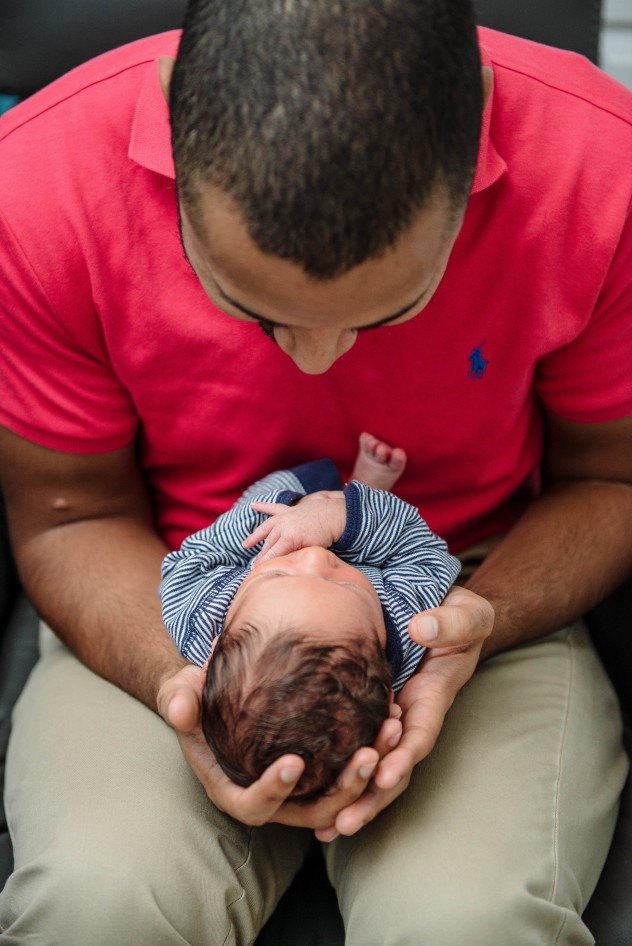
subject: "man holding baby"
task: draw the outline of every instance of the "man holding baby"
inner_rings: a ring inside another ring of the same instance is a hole
[[[46,624],[41,657],[16,712],[6,784],[17,866],[0,900],[0,927],[7,945],[33,940],[58,945],[251,944],[298,869],[317,832],[351,944],[592,944],[581,916],[608,850],[626,770],[616,700],[579,618],[630,570],[632,395],[629,382],[632,234],[629,213],[632,179],[619,157],[632,143],[630,96],[580,59],[476,28],[469,2],[432,0],[227,2],[194,0],[182,32],[145,39],[83,66],[8,114],[0,125],[2,404],[2,484],[23,581]],[[162,623],[157,591],[163,555],[230,507],[246,486],[270,471],[327,455],[348,473],[363,429],[405,449],[409,461],[397,491],[460,556],[476,564],[465,584],[409,624],[412,638],[429,649],[374,743],[357,751],[330,794],[306,806],[286,801],[303,772],[300,758],[284,755],[247,789],[233,784],[219,769],[199,731],[200,673],[178,654]]]

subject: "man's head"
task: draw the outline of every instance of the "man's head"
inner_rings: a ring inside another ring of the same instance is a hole
[[[386,635],[380,602],[371,583],[363,574],[325,549],[312,547],[268,561],[254,568],[239,590],[228,613],[225,628],[215,644],[205,679],[202,719],[206,739],[225,772],[239,784],[250,784],[276,759],[287,753],[299,755],[306,761],[305,771],[292,796],[296,800],[308,801],[328,790],[358,747],[372,744],[388,712],[391,674],[385,654]]]
[[[243,0],[195,0],[190,4],[169,93],[173,142],[185,251],[210,297],[237,319],[253,315],[305,372],[321,372],[354,343],[357,329],[412,316],[429,300],[443,272],[462,219],[476,163],[483,101],[483,85],[473,14],[469,0]],[[244,273],[255,273],[251,282],[244,282]]]

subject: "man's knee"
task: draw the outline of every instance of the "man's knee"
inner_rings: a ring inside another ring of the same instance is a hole
[[[477,898],[456,889],[438,905],[431,895],[424,896],[424,887],[420,885],[419,896],[405,906],[400,903],[393,909],[389,891],[385,890],[381,900],[382,910],[371,911],[370,919],[362,915],[362,909],[353,912],[347,925],[345,946],[456,946],[538,946],[554,942],[560,946],[593,946],[594,940],[576,912],[526,894],[514,901],[494,902],[485,897]],[[446,877],[446,886],[450,887],[450,880]]]
[[[207,896],[198,889],[190,889],[188,895],[183,884],[177,882],[178,866],[172,864],[172,883],[168,879],[168,870],[154,871],[146,862],[140,867],[123,858],[110,860],[95,849],[92,856],[86,856],[79,846],[74,845],[53,858],[48,851],[39,861],[20,869],[10,878],[0,899],[0,938],[4,946],[20,946],[27,942],[39,946],[136,946],[184,946],[218,946],[236,941],[229,936],[230,921],[223,897],[214,912]],[[209,936],[209,916],[203,916],[203,911],[217,914],[214,928]],[[169,851],[163,850],[162,858],[168,862]]]

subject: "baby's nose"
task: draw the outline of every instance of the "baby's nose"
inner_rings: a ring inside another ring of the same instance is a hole
[[[300,550],[298,554],[301,567],[308,573],[321,575],[328,573],[338,565],[338,559],[334,554],[326,549],[316,546],[310,546]]]

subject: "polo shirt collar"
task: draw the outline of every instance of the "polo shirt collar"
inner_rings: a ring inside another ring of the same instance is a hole
[[[473,195],[486,189],[496,182],[507,169],[506,163],[496,150],[490,135],[492,109],[494,96],[493,88],[483,114],[477,164],[471,191]],[[492,67],[491,58],[487,49],[481,45],[480,52],[482,66]]]
[[[157,60],[148,69],[137,101],[132,128],[128,154],[132,160],[149,170],[175,180],[175,170],[172,156],[168,108],[160,87]],[[472,187],[472,194],[483,191],[499,179],[506,169],[506,163],[496,150],[490,136],[491,117],[494,93],[493,89],[483,115],[480,144],[476,170]],[[481,58],[483,65],[491,66],[491,59],[487,50],[481,46]]]
[[[168,106],[163,95],[159,80],[158,61],[154,61],[148,67],[137,102],[132,127],[128,155],[133,161],[145,168],[168,178],[175,179],[175,171],[172,153]]]

